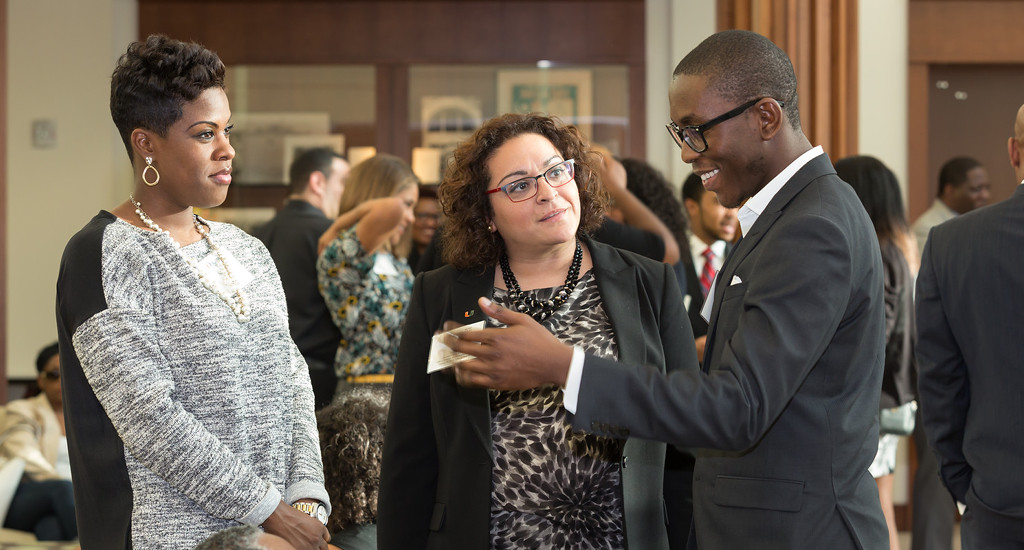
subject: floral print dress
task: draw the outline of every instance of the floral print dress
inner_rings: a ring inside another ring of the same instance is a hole
[[[334,239],[317,259],[317,271],[319,288],[334,321],[342,334],[335,360],[335,369],[338,375],[352,382],[387,382],[380,375],[393,375],[407,307],[412,292],[413,276],[407,262],[387,252],[368,253],[363,247],[353,226]]]

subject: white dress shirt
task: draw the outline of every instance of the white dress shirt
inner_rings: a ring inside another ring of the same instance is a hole
[[[817,146],[807,151],[801,155],[771,180],[759,191],[742,205],[738,213],[743,235],[747,235],[754,223],[777,193],[791,177],[812,159],[824,154],[823,147]],[[569,413],[575,413],[584,364],[585,354],[581,348],[574,346],[572,358],[570,365],[563,397],[563,406]],[[720,277],[716,277],[708,294],[702,314],[706,311],[711,311],[715,286]]]

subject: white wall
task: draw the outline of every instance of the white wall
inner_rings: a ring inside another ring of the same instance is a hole
[[[126,154],[109,116],[109,78],[117,58],[137,35],[137,4],[135,0],[8,0],[7,184],[7,301],[7,377],[35,377],[34,359],[39,349],[56,339],[55,308],[55,283],[61,254],[68,238],[99,210],[122,201],[132,183]],[[32,147],[32,122],[39,119],[51,119],[56,125],[56,146],[43,149]]]
[[[716,31],[716,3],[712,0],[646,0],[646,100],[647,112],[646,123],[647,161],[662,172],[675,187],[680,188],[684,179],[693,170],[681,160],[680,151],[665,129],[665,124],[669,122],[668,88],[673,70],[680,60],[702,41]]]
[[[859,0],[858,9],[859,40],[858,45],[858,149],[860,154],[874,156],[891,168],[900,182],[905,205],[907,201],[908,130],[907,125],[908,36],[908,11],[907,0]]]

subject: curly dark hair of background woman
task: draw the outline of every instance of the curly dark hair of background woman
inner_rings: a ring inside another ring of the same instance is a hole
[[[318,412],[317,416],[326,487],[331,501],[333,510],[328,523],[329,530],[333,532],[353,526],[375,523],[381,467],[381,459],[390,399],[390,387],[373,386],[369,387],[357,387],[340,394],[332,404]]]
[[[555,118],[533,113],[529,114],[506,114],[490,119],[456,149],[438,192],[445,217],[442,240],[445,261],[459,269],[480,268],[496,265],[504,251],[504,242],[497,232],[490,232],[487,227],[492,213],[488,196],[485,192],[490,182],[488,162],[499,147],[512,138],[529,133],[538,134],[548,139],[565,159],[575,159],[575,182],[579,191],[580,203],[580,234],[589,233],[601,225],[609,199],[599,180],[597,169],[600,162],[600,156],[591,150],[575,126],[565,125]]]
[[[110,107],[112,118],[126,147],[130,160],[133,156],[130,141],[132,131],[138,127],[152,131],[165,138],[169,127],[181,117],[185,103],[193,101],[205,90],[216,87],[224,88],[225,66],[215,53],[198,44],[182,42],[160,35],[151,35],[143,42],[136,42],[122,55],[112,76]]]
[[[662,173],[648,163],[639,159],[625,158],[620,160],[626,172],[627,189],[645,205],[665,224],[676,240],[683,254],[689,253],[688,238],[689,221],[681,203],[670,184],[665,178]]]

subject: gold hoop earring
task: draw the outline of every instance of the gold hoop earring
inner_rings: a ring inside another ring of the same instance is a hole
[[[145,159],[147,165],[144,169],[142,175],[142,179],[145,184],[150,187],[155,186],[159,183],[160,177],[159,171],[152,165],[153,158],[147,156]],[[151,182],[146,179],[146,174],[149,169],[153,171],[155,175],[155,179]]]

